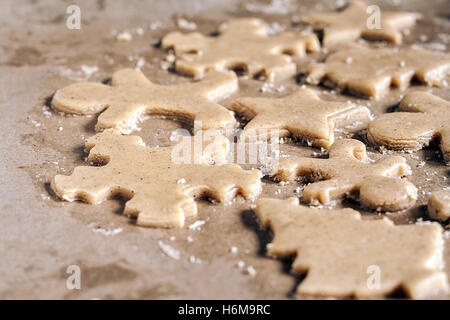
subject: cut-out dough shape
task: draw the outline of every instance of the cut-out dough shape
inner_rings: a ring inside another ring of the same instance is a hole
[[[306,82],[313,84],[321,83],[329,87],[336,87],[343,91],[348,91],[355,94],[378,99],[387,93],[392,86],[405,90],[410,84],[412,79],[427,85],[441,86],[445,84],[444,79],[450,69],[450,55],[444,53],[415,48],[402,49],[378,48],[368,48],[356,45],[352,45],[329,55],[324,63],[313,63],[308,66]]]
[[[378,117],[368,124],[368,137],[369,141],[375,144],[386,146],[393,149],[408,150],[417,150],[426,146],[435,139],[439,139],[442,152],[445,161],[450,163],[450,102],[426,92],[412,92],[404,97],[401,101],[399,106],[400,112],[396,112],[384,114]]]
[[[386,217],[380,220],[362,220],[360,214],[352,209],[331,210],[311,208],[299,205],[290,199],[286,200],[264,198],[257,201],[256,212],[263,225],[272,229],[275,235],[272,245],[267,248],[269,257],[296,257],[292,267],[293,272],[300,274],[307,273],[297,289],[298,294],[344,297],[353,296],[362,298],[389,294],[401,286],[411,298],[422,298],[447,289],[447,275],[442,271],[444,242],[441,225],[434,223],[419,225],[395,225]]]
[[[299,89],[292,94],[283,98],[265,98],[257,97],[239,98],[234,101],[231,106],[232,110],[248,119],[252,119],[244,128],[241,138],[252,140],[256,140],[266,137],[270,137],[272,129],[281,137],[288,135],[308,141],[313,145],[328,148],[334,141],[334,131],[336,126],[343,126],[360,122],[368,122],[371,118],[370,111],[367,107],[341,102],[321,100],[311,89]]]
[[[430,197],[428,203],[428,211],[430,216],[435,219],[445,222],[450,219],[450,190],[444,190],[442,191],[433,192]]]
[[[340,43],[353,41],[359,38],[365,38],[371,40],[384,40],[392,42],[396,44],[400,44],[402,40],[401,30],[412,27],[416,21],[416,14],[407,12],[395,12],[383,10],[380,14],[380,29],[376,28],[375,22],[376,13],[370,10],[366,4],[360,1],[351,1],[341,12],[325,12],[312,14],[302,19],[302,22],[313,25],[315,29],[323,31],[323,45],[327,47]],[[368,24],[373,27],[372,29],[368,28]]]
[[[197,158],[196,162],[180,163],[177,157],[184,146],[179,144],[172,147],[156,148],[147,148],[140,137],[121,135],[107,130],[89,139],[86,144],[86,149],[89,154],[87,161],[104,166],[77,166],[70,176],[56,175],[52,181],[51,186],[55,193],[61,198],[68,201],[81,200],[88,203],[97,204],[114,195],[120,195],[128,199],[124,209],[124,214],[137,217],[137,224],[142,226],[171,228],[184,226],[185,217],[197,215],[197,206],[192,197],[198,195],[206,195],[220,202],[229,202],[237,193],[248,199],[254,199],[261,190],[261,174],[259,170],[246,171],[236,164],[208,165],[211,159],[224,159],[229,145],[228,140],[223,137],[216,137],[198,153],[193,154]]]
[[[298,34],[291,32],[284,32],[280,34],[270,36],[262,20],[249,18],[231,20],[219,28],[219,35],[215,37],[209,37],[197,32],[186,34],[178,32],[171,32],[162,39],[162,47],[166,49],[172,48],[178,57],[175,67],[178,72],[198,77],[203,76],[205,72],[212,70],[222,70],[242,68],[250,75],[264,74],[268,79],[277,79],[284,78],[294,75],[296,71],[296,66],[289,55],[301,57],[305,56],[306,52],[320,52],[320,44],[315,34]]]
[[[148,114],[174,116],[191,122],[201,120],[203,129],[223,129],[235,126],[235,118],[229,110],[213,101],[230,95],[238,89],[238,81],[236,75],[231,72],[212,72],[207,74],[202,81],[173,85],[162,85],[154,84],[145,77],[143,73],[130,69],[123,69],[113,74],[112,81],[112,86],[89,82],[72,84],[57,91],[52,100],[53,107],[60,111],[73,114],[96,114],[101,112],[98,118],[96,129],[100,131],[111,128],[119,129],[123,133],[129,133],[135,126],[141,116]]]
[[[353,139],[343,139],[337,141],[330,147],[328,159],[324,159],[300,157],[280,158],[278,167],[272,175],[277,181],[293,181],[299,176],[313,182],[305,187],[303,191],[304,198],[308,203],[317,204],[326,204],[332,200],[346,196],[358,198],[362,205],[375,210],[392,211],[405,209],[413,205],[417,198],[417,189],[413,184],[400,178],[411,174],[411,169],[402,156],[387,156],[376,162],[371,162],[367,155],[364,143]]]

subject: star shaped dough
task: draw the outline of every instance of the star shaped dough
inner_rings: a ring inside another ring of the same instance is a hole
[[[178,57],[175,64],[175,68],[178,72],[197,77],[203,76],[209,70],[226,70],[242,68],[250,75],[264,74],[267,79],[280,79],[294,75],[296,71],[296,65],[290,56],[304,57],[307,51],[314,52],[320,51],[320,44],[317,38],[313,33],[305,34],[300,34],[292,32],[285,32],[274,35],[269,35],[268,31],[261,20],[252,18],[230,20],[219,28],[219,34],[214,37],[209,37],[197,32],[183,34],[177,31],[167,34],[162,40],[162,49],[173,49]]]
[[[368,25],[372,12],[368,11],[368,7],[363,1],[350,1],[348,5],[341,11],[337,12],[331,12],[317,13],[304,17],[301,22],[313,25],[315,29],[323,31],[323,45],[327,47],[332,46],[339,43],[353,41],[361,37],[371,40],[384,40],[392,42],[396,44],[400,44],[402,40],[402,35],[400,31],[414,26],[417,16],[415,13],[404,12],[380,11],[380,28],[369,29]]]
[[[366,107],[343,102],[328,101],[320,99],[312,90],[302,88],[283,98],[267,98],[255,97],[239,98],[234,101],[231,106],[232,110],[250,120],[250,121],[244,128],[240,138],[252,140],[258,140],[270,138],[274,132],[280,137],[291,136],[303,139],[316,146],[327,148],[334,142],[334,131],[337,126],[343,126],[351,124],[368,122],[371,118],[370,110]]]
[[[57,90],[52,100],[52,105],[55,109],[67,113],[84,115],[101,113],[98,118],[96,128],[99,131],[113,128],[119,130],[123,133],[128,133],[133,130],[142,116],[147,115],[161,115],[175,117],[190,122],[201,121],[203,130],[233,128],[236,122],[233,113],[214,101],[234,93],[238,88],[238,81],[236,75],[231,72],[212,72],[207,74],[203,80],[175,85],[161,85],[152,83],[141,72],[130,69],[123,69],[113,74],[111,86],[98,83],[89,82],[75,83],[61,89]]]

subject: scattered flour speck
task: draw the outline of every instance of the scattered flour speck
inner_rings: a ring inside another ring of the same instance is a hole
[[[193,223],[189,226],[189,229],[194,230],[198,230],[196,231],[200,230],[200,227],[205,224],[205,221],[201,220],[199,220]]]
[[[159,248],[169,257],[173,259],[178,260],[180,259],[180,252],[169,245],[164,243],[162,240],[159,240],[158,243]]]

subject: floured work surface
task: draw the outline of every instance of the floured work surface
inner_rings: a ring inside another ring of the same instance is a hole
[[[292,298],[301,279],[289,273],[291,261],[280,262],[266,257],[265,245],[273,240],[271,233],[260,228],[249,202],[239,199],[227,206],[198,201],[198,217],[187,221],[184,228],[171,230],[142,228],[123,215],[123,201],[108,201],[96,206],[80,203],[65,203],[57,200],[50,192],[49,183],[56,174],[70,175],[74,167],[85,164],[84,139],[95,134],[96,116],[63,116],[45,107],[51,95],[58,89],[78,81],[102,82],[122,68],[139,68],[152,82],[167,85],[191,81],[167,70],[172,60],[170,54],[155,46],[162,36],[173,30],[191,32],[195,22],[196,30],[204,34],[215,32],[218,24],[234,17],[256,16],[266,21],[275,32],[280,27],[298,31],[304,27],[291,23],[307,12],[336,9],[334,1],[325,1],[319,4],[286,5],[287,11],[268,6],[268,2],[226,3],[211,1],[169,1],[157,5],[126,1],[102,2],[80,1],[83,18],[82,30],[67,30],[65,20],[66,4],[22,3],[13,7],[13,1],[2,1],[0,37],[0,109],[2,138],[0,143],[1,161],[0,166],[2,223],[0,229],[0,298],[62,298],[66,299],[115,298],[161,299],[178,298],[280,299]],[[398,225],[429,219],[426,209],[429,193],[447,188],[450,170],[445,166],[437,144],[414,153],[384,152],[405,157],[413,172],[408,180],[418,187],[418,200],[411,209],[386,215]],[[397,6],[381,6],[393,10],[418,11],[425,16],[403,39],[403,46],[415,44],[428,49],[446,50],[449,44],[450,23],[445,19],[447,7],[443,0],[425,4],[421,1],[406,1]],[[253,96],[273,98],[286,96],[300,87],[293,77],[271,85],[261,81],[240,77],[240,91],[219,102],[228,108],[234,98]],[[402,94],[416,90],[430,90],[423,86],[412,86],[403,92],[395,88],[378,101],[361,99],[339,94],[322,87],[306,86],[319,91],[320,98],[335,101],[352,101],[356,104],[369,107],[375,115],[394,110]],[[175,121],[153,118],[140,124],[141,130],[132,133],[142,136],[148,146],[166,146],[172,143],[169,138],[172,131],[185,125]],[[264,178],[262,196],[283,199],[296,195],[297,183],[280,185]],[[282,155],[305,157],[322,156],[320,149],[288,141],[280,147]],[[69,290],[66,286],[69,265],[78,265],[81,269],[81,290]],[[361,208],[357,202],[346,200],[335,208],[350,207],[362,213],[364,219],[376,219],[380,217]],[[313,59],[324,60],[324,53],[314,53],[298,64],[298,71],[305,71],[307,62]],[[445,271],[450,274],[450,240],[446,238]],[[432,93],[450,101],[448,88],[431,88]],[[381,158],[381,153],[368,146],[369,157],[376,160]],[[344,131],[336,132],[336,137],[363,137]],[[181,19],[173,18],[176,13],[188,15]],[[435,298],[449,299],[450,295],[440,295]],[[243,165],[247,170],[257,165]],[[296,296],[301,299],[312,296]]]

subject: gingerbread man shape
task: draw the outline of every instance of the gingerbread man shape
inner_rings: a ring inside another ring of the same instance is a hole
[[[367,155],[364,143],[353,139],[342,139],[335,142],[329,150],[329,159],[323,159],[299,157],[285,158],[280,159],[278,168],[274,170],[272,177],[279,181],[293,181],[298,177],[302,177],[313,183],[306,186],[303,191],[304,198],[308,203],[317,204],[326,204],[332,200],[347,196],[354,198],[359,198],[360,203],[364,206],[374,210],[393,211],[405,209],[413,205],[417,198],[417,189],[413,184],[400,178],[411,174],[411,169],[402,156],[388,156],[374,163],[371,162]]]
[[[450,102],[426,92],[413,92],[406,95],[401,101],[399,107],[402,112],[398,112],[383,114],[368,124],[368,139],[373,143],[395,149],[408,150],[417,150],[429,145],[430,142],[436,139],[440,139],[440,145],[445,162],[450,162]]]
[[[196,32],[185,34],[178,32],[171,32],[162,39],[162,47],[166,49],[173,49],[179,57],[176,62],[175,67],[178,72],[197,77],[203,76],[205,72],[212,70],[226,70],[240,68],[244,68],[249,75],[258,75],[263,73],[269,80],[284,78],[294,75],[296,71],[296,66],[290,56],[305,57],[306,51],[315,52],[320,51],[320,44],[315,34],[297,34],[290,32],[285,32],[277,35],[269,36],[268,32],[262,21],[258,19],[247,18],[232,20],[221,26],[217,37],[208,37]]]
[[[274,132],[280,137],[291,136],[306,140],[312,145],[327,148],[334,142],[334,130],[337,125],[343,126],[359,122],[366,123],[371,119],[370,111],[367,107],[350,104],[346,102],[339,102],[322,100],[317,96],[315,92],[309,89],[299,89],[287,97],[277,99],[269,98],[256,98],[252,97],[235,99],[230,108],[237,113],[251,121],[245,126],[241,135],[241,139],[256,140],[260,140],[266,138],[270,138]]]
[[[263,198],[257,201],[256,212],[259,219],[265,227],[270,227],[274,233],[274,241],[267,248],[268,256],[284,258],[295,256],[292,269],[296,274],[306,274],[297,289],[298,294],[344,297],[355,296],[359,298],[375,297],[391,293],[398,288],[402,288],[410,298],[420,299],[448,289],[447,276],[443,269],[443,257],[444,243],[442,227],[436,223],[421,225],[396,225],[386,217],[378,220],[363,220],[358,212],[352,209],[331,210],[310,208],[306,206],[298,205],[298,201]]]
[[[318,13],[307,16],[300,21],[313,25],[315,29],[323,31],[323,38],[322,42],[324,46],[332,46],[344,42],[354,41],[361,37],[371,40],[384,40],[392,42],[396,44],[400,44],[402,40],[401,30],[411,27],[416,23],[416,14],[407,12],[399,12],[383,11],[380,15],[380,26],[376,26],[377,20],[370,21],[373,14],[377,14],[374,10],[361,1],[351,1],[341,12],[330,12]],[[374,15],[372,19],[377,18]]]
[[[402,49],[378,48],[368,48],[357,45],[351,45],[344,49],[330,54],[324,63],[313,63],[308,66],[306,82],[312,84],[317,84],[321,83],[328,87],[331,87],[357,95],[378,99],[385,95],[393,86],[405,90],[413,79],[429,86],[441,86],[445,84],[444,79],[450,69],[450,55],[444,53],[415,48]]]
[[[214,72],[210,73],[201,81],[182,84],[165,86],[152,83],[140,72],[130,69],[123,69],[113,74],[112,81],[112,86],[89,82],[72,84],[57,91],[52,100],[52,106],[61,112],[76,114],[96,114],[101,112],[98,118],[96,129],[100,131],[112,128],[117,129],[124,133],[130,133],[141,117],[147,114],[153,114],[177,117],[191,122],[195,121],[201,121],[203,130],[232,128],[235,124],[234,116],[229,110],[213,101],[227,96],[236,91],[238,87],[237,77],[234,73]]]
[[[180,145],[161,148],[147,148],[139,136],[125,136],[109,130],[94,136],[86,141],[86,149],[89,154],[87,161],[104,166],[76,167],[70,176],[56,175],[51,183],[52,190],[61,198],[68,201],[81,200],[88,203],[97,204],[114,195],[120,195],[127,199],[123,214],[137,217],[137,224],[141,226],[170,228],[184,226],[185,217],[195,216],[198,208],[192,197],[206,195],[220,202],[229,202],[235,195],[240,194],[246,199],[253,199],[261,192],[261,174],[259,170],[246,171],[236,164],[210,165],[211,159],[224,159],[229,145],[228,140],[220,136],[215,137],[199,154],[194,154],[196,161],[178,155]]]

